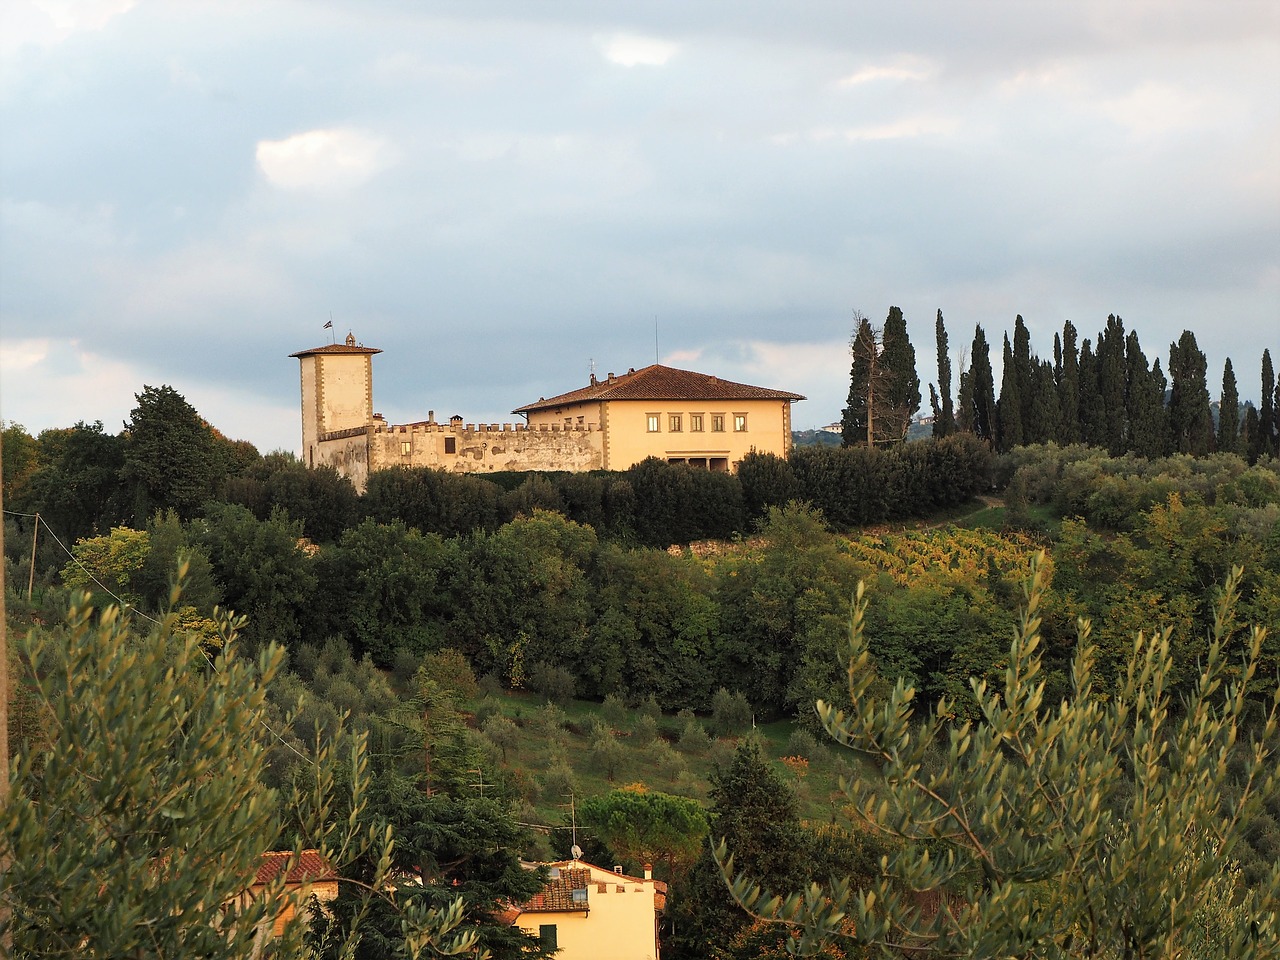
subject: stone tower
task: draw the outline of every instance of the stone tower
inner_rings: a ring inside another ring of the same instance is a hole
[[[358,344],[349,332],[343,344],[332,344],[290,354],[300,360],[302,432],[302,459],[310,468],[329,461],[322,445],[366,431],[373,422],[372,377],[372,356],[383,351]]]

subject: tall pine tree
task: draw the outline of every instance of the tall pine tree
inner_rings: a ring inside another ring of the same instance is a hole
[[[1081,438],[1080,423],[1080,391],[1079,362],[1077,344],[1077,330],[1068,319],[1064,324],[1061,347],[1060,372],[1056,369],[1059,398],[1060,421],[1059,440],[1063,445],[1079,442]]]
[[[997,450],[1005,452],[1023,444],[1023,433],[1021,381],[1013,351],[1007,334],[1005,334],[1003,344],[1003,364],[1001,390],[997,408]]]
[[[1106,447],[1113,456],[1119,456],[1126,451],[1126,380],[1125,335],[1122,320],[1113,314],[1108,317],[1106,328],[1099,336],[1096,359],[1098,391],[1101,401],[1101,434],[1096,441]]]
[[[1079,403],[1080,437],[1083,442],[1091,446],[1105,446],[1105,416],[1101,395],[1098,388],[1098,363],[1093,351],[1090,339],[1086,338],[1082,343],[1079,356]]]
[[[941,438],[956,432],[956,425],[953,405],[951,377],[952,371],[949,349],[948,337],[941,308],[936,315],[935,331],[938,371],[938,391],[940,402],[935,413],[933,436]]]
[[[1170,452],[1203,456],[1211,452],[1214,440],[1207,382],[1207,362],[1204,354],[1198,347],[1194,334],[1184,330],[1178,341],[1170,345],[1169,373],[1171,380],[1171,393],[1169,411],[1170,435]]]
[[[996,411],[994,377],[990,361],[989,347],[981,326],[977,324],[972,345],[970,376],[970,387],[972,394],[973,431],[978,437],[992,442],[996,439],[994,434]]]
[[[882,424],[876,427],[877,439],[891,444],[900,442],[905,439],[911,423],[921,404],[920,383],[916,366],[915,352],[908,335],[904,315],[899,307],[892,306],[884,323],[880,364],[885,374],[886,405],[881,416]]]
[[[1229,356],[1225,361],[1219,407],[1219,418],[1217,438],[1217,448],[1220,453],[1239,453],[1239,401],[1238,388],[1231,360]]]
[[[1046,443],[1056,440],[1060,430],[1058,400],[1053,366],[1048,360],[1040,362],[1035,368],[1032,399],[1028,418],[1024,424],[1024,432],[1026,443]]]
[[[1131,331],[1126,338],[1126,398],[1128,429],[1126,449],[1144,457],[1155,458],[1162,457],[1168,431],[1164,407],[1165,382],[1157,359],[1154,369],[1149,369],[1145,355],[1140,346],[1136,331]]]
[[[843,446],[867,445],[873,442],[870,433],[875,393],[879,380],[879,345],[877,336],[868,319],[855,311],[856,327],[850,346],[852,356],[849,394],[842,418],[842,434]]]
[[[1262,357],[1262,388],[1259,415],[1259,449],[1261,453],[1273,456],[1277,456],[1277,442],[1280,425],[1277,421],[1276,381],[1269,349],[1264,349]]]

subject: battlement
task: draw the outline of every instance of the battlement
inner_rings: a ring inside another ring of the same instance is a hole
[[[594,423],[578,424],[543,423],[531,425],[523,422],[514,423],[497,423],[465,424],[461,422],[445,423],[432,422],[396,425],[389,425],[375,420],[371,431],[376,435],[392,435],[435,434],[464,435],[500,433],[588,433],[599,432],[600,426]]]

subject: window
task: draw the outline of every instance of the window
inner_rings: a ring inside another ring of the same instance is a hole
[[[647,414],[647,428],[649,433],[660,432],[660,415],[656,413]]]
[[[558,950],[557,926],[554,924],[544,924],[539,926],[539,938],[541,945],[545,948],[552,950]]]
[[[711,428],[712,432],[723,432],[725,428],[725,420],[723,414],[711,414]]]
[[[445,437],[445,454],[456,454],[456,437]]]
[[[402,455],[407,456],[411,456],[412,446],[411,441],[405,440],[401,442]]]
[[[674,433],[682,431],[682,415],[676,414],[669,415],[669,431]]]
[[[747,418],[746,414],[734,414],[734,432],[745,432],[747,429]]]
[[[691,432],[702,432],[704,428],[703,423],[703,414],[690,414],[690,428]]]

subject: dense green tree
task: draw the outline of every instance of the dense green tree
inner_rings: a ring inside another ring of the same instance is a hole
[[[120,476],[124,461],[124,437],[106,433],[99,420],[90,426],[81,421],[71,428],[46,430],[39,435],[40,466],[30,477],[21,496],[5,501],[10,508],[33,513],[38,512],[59,538],[68,544],[80,538],[108,532],[110,528],[125,522],[129,504]]]
[[[1178,341],[1170,345],[1169,372],[1171,383],[1169,410],[1170,434],[1170,452],[1202,456],[1211,452],[1214,439],[1207,384],[1207,362],[1204,354],[1198,347],[1194,334],[1184,330]]]
[[[1106,430],[1106,419],[1102,396],[1099,389],[1098,370],[1098,360],[1093,351],[1091,341],[1086,338],[1081,345],[1078,364],[1079,394],[1080,438],[1084,443],[1093,446],[1105,446]]]
[[[1164,403],[1165,381],[1158,358],[1153,368],[1148,369],[1146,358],[1139,344],[1136,332],[1130,331],[1126,343],[1127,387],[1126,392],[1128,433],[1126,446],[1128,450],[1144,457],[1155,458],[1162,456],[1168,431]]]
[[[850,384],[846,406],[842,414],[842,438],[844,446],[867,445],[873,441],[875,399],[882,387],[883,378],[879,366],[880,340],[869,319],[854,311],[855,329],[850,342],[851,361]]]
[[[310,845],[339,870],[354,856],[375,864],[362,891],[352,890],[351,924],[335,931],[335,951],[360,940],[359,917],[387,883],[391,836],[349,829],[329,816],[336,801],[359,806],[365,783],[363,744],[357,738],[348,772],[352,792],[344,799],[334,788],[334,752],[323,746],[296,787],[283,797],[264,784],[268,743],[265,694],[284,661],[279,647],[265,648],[255,664],[238,658],[234,622],[222,619],[223,653],[213,664],[206,661],[195,638],[176,632],[174,617],[166,617],[140,638],[115,606],[97,612],[76,600],[59,632],[35,631],[24,640],[29,684],[36,691],[45,719],[41,741],[25,743],[0,814],[0,940],[20,957],[168,957],[242,958],[263,955],[263,933],[280,910],[305,910],[304,893],[284,889],[285,870],[258,897],[246,897],[265,852],[292,848],[283,825],[286,810],[299,847]],[[421,948],[456,954],[472,946],[474,933],[455,933],[462,916],[449,898],[431,912],[383,903]],[[302,925],[294,922],[271,947],[282,956],[313,957],[301,941]]]
[[[21,424],[0,421],[0,447],[3,451],[2,476],[4,502],[11,504],[22,502],[27,485],[40,466],[41,456],[40,444]]]
[[[1079,357],[1077,347],[1077,330],[1069,319],[1064,324],[1060,354],[1060,365],[1056,359],[1059,351],[1055,350],[1055,369],[1059,393],[1059,405],[1061,413],[1061,428],[1058,439],[1063,445],[1078,442],[1081,438]]]
[[[1017,381],[1018,395],[1021,400],[1020,418],[1025,435],[1030,416],[1033,398],[1036,360],[1030,348],[1030,333],[1020,314],[1015,316],[1015,325],[1013,341],[1013,365]]]
[[[599,551],[594,568],[593,593],[596,605],[591,632],[591,656],[577,666],[587,692],[598,696],[616,691],[632,702],[652,697],[669,708],[706,708],[716,681],[713,672],[719,617],[714,581],[706,567],[699,561],[657,550],[634,550],[608,544]]]
[[[935,326],[936,348],[938,368],[937,392],[939,396],[939,402],[936,406],[933,436],[939,438],[945,437],[955,432],[956,428],[952,389],[952,367],[950,358],[948,337],[941,308],[937,312]]]
[[[400,651],[420,657],[443,646],[448,636],[447,626],[453,607],[451,573],[457,562],[459,546],[434,534],[423,534],[399,521],[383,525],[369,520],[346,532],[337,544],[321,551],[314,561],[319,589],[316,595],[318,625],[346,636],[358,656],[369,655],[379,666],[390,667]]]
[[[1256,463],[1261,451],[1261,433],[1260,420],[1257,408],[1251,403],[1246,402],[1244,416],[1241,429],[1241,445],[1250,463]]]
[[[492,531],[498,528],[500,488],[487,480],[470,474],[453,474],[432,468],[397,468],[372,472],[363,498],[364,511],[367,516],[384,524],[398,520],[425,533],[437,533],[444,537],[461,536],[476,531]]]
[[[244,635],[258,641],[272,640],[290,645],[300,639],[313,604],[317,582],[314,561],[302,547],[301,525],[277,510],[267,521],[259,521],[244,507],[225,504],[210,504],[204,517],[191,523],[191,542],[208,557],[227,606],[248,618]]]
[[[731,899],[712,855],[711,846],[723,842],[737,853],[736,866],[774,889],[793,890],[807,879],[806,860],[808,841],[800,823],[794,792],[765,761],[755,740],[742,740],[728,766],[712,773],[709,843],[691,871],[687,882],[674,890],[668,909],[673,930],[664,941],[664,955],[668,946],[676,960],[709,958],[750,923],[750,916]]]
[[[146,386],[136,396],[137,404],[125,426],[126,440],[121,478],[133,488],[135,522],[141,524],[156,510],[174,509],[184,519],[191,517],[204,502],[212,497],[220,480],[213,433],[208,425],[182,395],[168,385],[158,387]]]
[[[1133,642],[1123,680],[1108,698],[1097,695],[1088,623],[1082,621],[1073,667],[1073,691],[1057,707],[1045,708],[1039,612],[1046,591],[1044,568],[1032,568],[1027,605],[1011,645],[1003,685],[972,682],[981,719],[958,723],[950,700],[942,700],[917,729],[913,724],[915,690],[903,682],[881,699],[863,628],[866,605],[860,588],[852,619],[847,713],[823,702],[818,709],[833,739],[868,756],[879,775],[847,782],[848,802],[868,827],[900,840],[885,856],[882,875],[866,885],[851,877],[777,901],[766,890],[796,889],[761,880],[739,859],[728,862],[735,897],[756,915],[799,927],[796,953],[813,955],[832,938],[886,952],[905,945],[940,956],[1170,957],[1262,958],[1280,951],[1275,905],[1280,893],[1280,864],[1273,864],[1262,886],[1245,890],[1233,884],[1229,863],[1250,816],[1276,797],[1280,773],[1273,756],[1280,691],[1272,680],[1273,704],[1250,746],[1238,759],[1228,759],[1252,708],[1246,693],[1256,674],[1265,630],[1256,627],[1245,637],[1242,662],[1231,656],[1239,573],[1228,581],[1218,606],[1208,648],[1201,653],[1198,677],[1174,712],[1170,680],[1175,667],[1167,628]],[[922,891],[946,898],[947,907],[926,913],[917,908]],[[935,743],[946,751],[941,763],[928,762]],[[731,840],[716,851],[721,859],[734,848]]]
[[[990,362],[989,347],[981,326],[977,324],[971,352],[970,386],[972,390],[973,424],[973,432],[980,438],[995,443],[996,404],[994,378]]]
[[[627,866],[637,877],[646,866],[660,865],[662,875],[669,881],[681,879],[703,850],[708,831],[707,817],[700,804],[692,799],[634,787],[625,788],[587,798],[576,810],[581,824],[607,846],[617,863]]]
[[[1110,314],[1104,331],[1099,335],[1096,359],[1098,391],[1101,401],[1101,434],[1097,439],[1114,457],[1123,454],[1127,448],[1128,430],[1126,396],[1127,376],[1125,332],[1122,319]]]
[[[1020,379],[1007,333],[1004,338],[1003,351],[1003,367],[1000,397],[997,406],[996,434],[998,451],[1006,452],[1023,443],[1022,399]]]
[[[753,452],[746,455],[739,466],[737,477],[741,486],[746,520],[753,522],[763,518],[770,507],[784,505],[800,496],[800,488],[788,459],[773,454]]]
[[[1261,365],[1261,393],[1259,409],[1259,434],[1260,452],[1275,457],[1280,451],[1280,409],[1277,405],[1277,384],[1269,348],[1264,348]]]
[[[900,308],[893,306],[889,311],[883,329],[880,365],[885,373],[885,408],[880,417],[883,425],[876,428],[877,439],[882,436],[887,443],[896,443],[905,439],[911,423],[921,404],[920,382],[916,366],[915,350],[909,338],[905,319]]]
[[[1217,436],[1217,450],[1223,453],[1240,453],[1239,436],[1239,397],[1237,384],[1230,357],[1225,360],[1219,407],[1219,420]]]
[[[968,370],[961,370],[959,377],[956,405],[955,423],[958,432],[975,433],[974,421],[975,411],[973,393],[972,373]]]
[[[1028,418],[1024,424],[1024,434],[1027,443],[1046,443],[1055,441],[1060,433],[1059,399],[1052,364],[1048,361],[1042,361],[1037,364],[1034,370],[1033,390]]]

